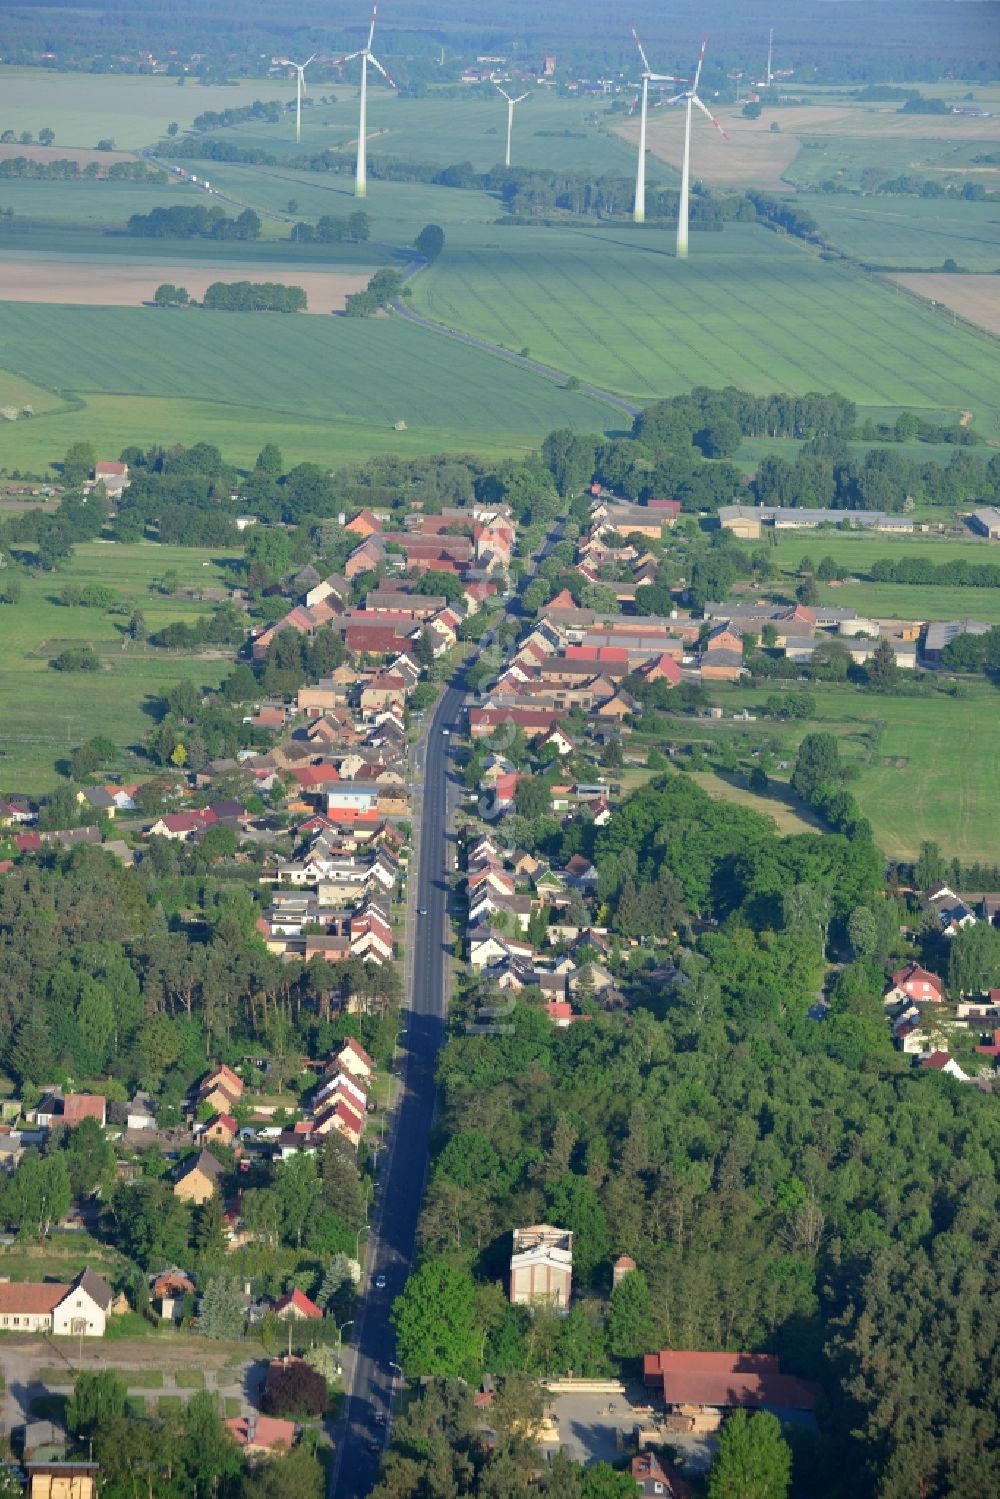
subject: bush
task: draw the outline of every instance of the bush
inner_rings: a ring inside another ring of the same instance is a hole
[[[285,1417],[319,1416],[326,1410],[327,1394],[326,1382],[322,1374],[304,1362],[296,1360],[281,1369],[270,1371],[262,1404],[268,1414]]]
[[[100,668],[100,661],[94,650],[88,646],[67,648],[51,663],[55,670],[66,672],[97,672]]]

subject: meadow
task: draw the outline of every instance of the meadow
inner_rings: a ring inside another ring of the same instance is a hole
[[[84,399],[86,410],[0,426],[0,465],[42,471],[79,435],[97,436],[113,453],[128,442],[214,440],[234,463],[250,463],[267,438],[286,448],[295,461],[308,456],[335,465],[373,451],[393,450],[405,455],[435,451],[505,453],[532,448],[556,426],[597,432],[611,425],[612,408],[496,359],[394,319],[299,318],[222,312],[164,313],[149,309],[63,307],[0,302],[0,364],[27,381]],[[313,430],[308,453],[297,445],[297,427]],[[157,401],[181,403],[161,414]],[[191,416],[191,425],[178,427],[177,416]]]
[[[871,265],[895,269],[940,267],[946,258],[954,259],[961,268],[976,272],[1000,271],[1000,214],[996,203],[908,197],[881,198],[820,194],[799,194],[795,204],[818,222],[828,238],[844,252]]]
[[[47,180],[4,178],[0,182],[0,207],[32,222],[86,229],[101,227],[123,228],[128,218],[134,213],[147,213],[156,206],[193,205],[204,202],[204,194],[197,188],[174,177],[163,185],[126,181],[97,179]]]
[[[156,593],[152,586],[169,571],[177,573],[178,587],[198,589],[233,581],[227,565],[239,555],[223,556],[217,551],[142,543],[129,546],[96,542],[76,545],[74,557],[52,575],[24,575],[19,603],[0,607],[0,621],[5,647],[0,673],[0,786],[7,791],[43,792],[52,788],[58,766],[69,750],[95,734],[105,734],[122,750],[141,741],[156,720],[149,715],[154,698],[184,678],[204,687],[216,687],[231,666],[225,658],[203,659],[162,651],[126,640],[126,628],[131,610],[141,609],[150,633],[175,620],[193,620],[214,607],[195,599]],[[91,582],[112,588],[122,602],[123,613],[59,605],[56,597],[66,584],[86,585]],[[48,661],[67,645],[86,642],[95,646],[101,656],[101,671],[83,676],[54,671]]]
[[[691,258],[684,266],[673,258],[669,229],[605,229],[467,228],[450,236],[442,258],[414,283],[414,305],[430,317],[515,349],[528,345],[532,355],[568,372],[641,401],[679,393],[694,384],[739,386],[756,392],[835,390],[873,411],[902,406],[940,418],[968,408],[978,429],[992,435],[1000,417],[996,350],[986,338],[948,323],[925,308],[756,226],[727,225],[723,233],[693,235]]]
[[[747,747],[771,741],[780,746],[779,755],[791,763],[804,734],[818,730],[836,735],[845,760],[856,762],[859,776],[849,784],[865,816],[871,821],[879,848],[892,860],[915,857],[923,840],[936,840],[948,858],[994,860],[1000,833],[1000,807],[993,792],[1000,769],[1000,747],[995,730],[998,700],[994,687],[978,684],[953,697],[943,693],[914,696],[877,695],[849,685],[815,687],[816,717],[796,723],[783,723],[760,716],[754,724],[726,721],[714,726],[703,720],[670,719],[668,738],[676,742],[715,741],[734,737]],[[746,707],[759,715],[774,686],[761,690],[737,687],[712,692],[728,714]]]

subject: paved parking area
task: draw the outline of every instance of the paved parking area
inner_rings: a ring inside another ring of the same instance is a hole
[[[644,1421],[626,1398],[580,1392],[552,1394],[547,1403],[557,1421],[561,1446],[571,1458],[587,1465],[601,1461],[613,1463],[622,1456],[623,1448],[619,1444],[619,1433],[629,1440],[636,1426]],[[700,1435],[671,1436],[667,1440],[677,1451],[683,1471],[693,1474],[704,1473],[711,1463],[715,1447],[715,1437]],[[542,1450],[555,1451],[554,1444]]]

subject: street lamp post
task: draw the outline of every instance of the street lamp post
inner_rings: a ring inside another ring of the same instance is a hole
[[[356,1237],[356,1254],[355,1259],[360,1261],[360,1240],[361,1234],[367,1232],[370,1226],[367,1221],[357,1232]]]
[[[337,1345],[339,1349],[342,1345],[342,1333],[347,1327],[353,1325],[354,1319],[348,1319],[347,1321],[338,1327],[338,1341]]]

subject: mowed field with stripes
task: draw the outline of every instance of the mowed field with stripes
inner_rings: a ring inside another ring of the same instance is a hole
[[[971,409],[977,430],[994,436],[1000,419],[999,349],[989,337],[954,326],[940,314],[759,227],[728,224],[722,233],[692,234],[691,259],[682,264],[673,257],[671,232],[660,229],[537,229],[530,227],[463,226],[451,236],[442,258],[413,284],[413,305],[430,317],[514,349],[529,347],[532,357],[641,401],[679,393],[696,385],[734,385],[757,392],[836,391],[877,412],[903,407],[936,416]]]

